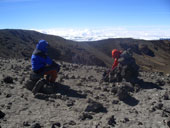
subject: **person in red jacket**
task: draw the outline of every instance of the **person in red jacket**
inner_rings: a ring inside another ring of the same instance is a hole
[[[114,58],[114,62],[112,66],[112,70],[113,70],[117,67],[118,63],[118,60],[122,52],[123,51],[116,50],[118,49],[113,49],[112,52],[112,58]]]

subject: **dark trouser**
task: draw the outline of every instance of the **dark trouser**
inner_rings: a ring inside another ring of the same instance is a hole
[[[53,61],[52,65],[44,67],[36,71],[33,71],[33,72],[41,77],[44,77],[44,75],[48,76],[50,78],[48,80],[51,82],[55,82],[56,77],[57,79],[57,74],[60,70],[60,65],[59,65],[54,62]]]

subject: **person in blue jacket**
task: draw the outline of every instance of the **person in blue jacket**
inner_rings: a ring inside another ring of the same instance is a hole
[[[60,69],[60,65],[57,64],[53,61],[47,56],[47,49],[48,49],[47,47],[49,46],[48,42],[44,40],[40,40],[36,46],[35,50],[33,52],[31,57],[32,71],[36,74],[42,76],[47,75],[45,76],[49,76],[49,82],[55,82],[55,81],[57,77],[57,73],[58,73]]]

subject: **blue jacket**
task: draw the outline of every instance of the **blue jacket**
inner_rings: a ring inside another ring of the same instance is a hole
[[[32,70],[35,71],[36,71],[46,66],[47,64],[50,65],[52,64],[52,60],[46,55],[47,51],[48,42],[47,42],[44,40],[40,40],[36,46],[36,48],[33,53],[31,58]]]

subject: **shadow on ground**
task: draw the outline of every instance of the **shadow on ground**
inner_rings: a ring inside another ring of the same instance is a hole
[[[124,103],[130,106],[136,106],[139,102],[140,101],[135,98],[129,95],[126,99],[122,100]]]
[[[86,98],[86,95],[84,94],[82,94],[79,92],[70,88],[68,85],[64,85],[59,83],[56,83],[55,91],[57,91],[54,93],[60,93],[61,95],[65,95],[69,97],[83,98]]]
[[[48,100],[50,98],[59,99],[63,99],[65,96],[65,98],[67,97],[82,98],[86,98],[86,94],[82,94],[76,90],[71,89],[68,85],[66,85],[58,83],[54,83],[51,87],[51,85],[48,85],[48,88],[45,88],[41,89],[41,91],[40,92],[35,94],[35,98],[41,99],[44,100]]]
[[[146,82],[142,80],[140,80],[139,83],[140,88],[145,89],[154,89],[154,88],[162,90],[164,88],[162,88],[156,84],[152,82]]]

